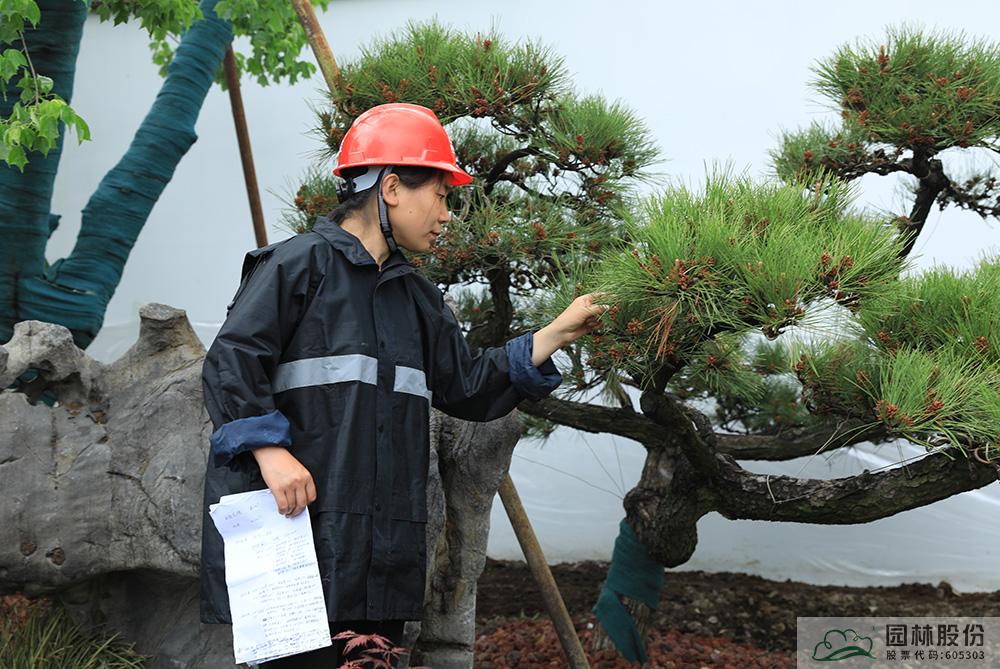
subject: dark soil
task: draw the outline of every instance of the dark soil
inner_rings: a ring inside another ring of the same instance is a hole
[[[667,575],[655,626],[649,640],[650,667],[712,667],[793,667],[797,616],[1000,616],[1000,592],[957,594],[946,581],[936,585],[916,583],[890,587],[858,587],[818,586],[788,580],[774,581],[746,574],[672,570]],[[489,560],[477,588],[477,669],[492,669],[566,666],[531,574],[525,563]],[[601,561],[553,565],[552,570],[568,609],[586,643],[595,619],[590,612],[609,566]],[[593,668],[627,667],[627,663],[591,656]]]

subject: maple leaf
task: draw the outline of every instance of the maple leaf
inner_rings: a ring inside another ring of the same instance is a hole
[[[353,638],[359,634],[351,630],[347,630],[341,632],[337,634],[332,637],[333,640],[342,640],[344,639]]]
[[[340,666],[336,669],[364,669],[364,666],[362,662],[354,660],[350,660]]]
[[[377,634],[358,634],[348,640],[345,646],[344,653],[346,654],[357,648],[361,647],[374,646],[381,649],[389,648],[388,640]]]

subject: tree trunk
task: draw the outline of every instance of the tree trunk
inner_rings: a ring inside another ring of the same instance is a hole
[[[154,205],[171,179],[177,165],[197,138],[194,130],[195,122],[232,38],[231,25],[215,16],[214,10],[217,0],[202,0],[200,6],[204,16],[183,35],[160,91],[122,159],[103,179],[82,212],[82,228],[72,253],[68,258],[58,261],[45,273],[22,278],[17,287],[18,314],[20,318],[61,324],[69,328],[78,346],[85,349],[100,330],[108,304],[117,287],[130,252]]]
[[[23,173],[10,166],[0,167],[0,232],[3,243],[0,247],[0,343],[9,341],[14,324],[25,319],[19,308],[18,281],[41,275],[45,268],[45,249],[52,232],[56,229],[59,217],[50,213],[53,185],[61,156],[65,126],[60,122],[60,133],[55,145],[46,156],[32,153]],[[24,39],[33,65],[37,73],[53,79],[53,92],[68,102],[72,96],[77,57],[88,8],[84,2],[60,0],[38,0],[41,18],[36,28],[24,30]],[[19,91],[12,80],[5,91],[6,98],[0,97],[0,118],[9,116],[14,103],[18,101]]]
[[[639,483],[627,494],[624,503],[628,521],[651,558],[665,567],[676,567],[688,561],[697,544],[697,520],[712,510],[727,518],[829,524],[850,524],[870,522],[991,484],[1000,478],[1000,466],[957,453],[933,453],[915,462],[876,473],[868,472],[840,479],[820,480],[754,474],[743,469],[730,455],[719,452],[720,441],[704,416],[683,407],[677,399],[647,390],[641,398],[643,413],[662,428],[662,445],[646,445],[649,451]],[[627,597],[619,597],[630,613],[646,619],[651,613]],[[609,635],[620,651],[629,639],[620,640],[600,630],[594,641],[606,646]],[[815,435],[821,447],[824,432]]]
[[[710,508],[700,477],[677,446],[650,449],[638,484],[627,495],[624,502],[628,521],[648,554],[640,559],[624,554],[617,545],[609,569],[609,580],[606,584],[622,604],[634,623],[638,642],[618,624],[614,625],[614,612],[607,604],[595,606],[598,622],[591,645],[596,650],[613,645],[627,658],[637,662],[644,654],[642,646],[650,628],[655,622],[655,612],[649,601],[658,602],[663,568],[678,566],[687,562],[697,546],[697,522]],[[634,589],[612,587],[610,575],[617,572],[635,578]],[[647,590],[655,590],[655,594],[645,593],[646,602],[640,601],[643,580]],[[660,569],[660,574],[648,573]]]

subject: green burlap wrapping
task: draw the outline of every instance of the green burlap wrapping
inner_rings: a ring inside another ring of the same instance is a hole
[[[203,0],[199,3],[205,19],[196,21],[182,37],[158,95],[121,160],[104,177],[82,212],[81,230],[71,255],[45,269],[44,247],[55,221],[48,215],[52,179],[26,202],[23,193],[33,177],[27,169],[23,176],[8,168],[0,170],[0,204],[6,212],[0,222],[0,230],[6,238],[24,247],[0,267],[0,342],[8,339],[14,321],[31,319],[60,324],[70,329],[78,346],[86,348],[101,328],[106,308],[120,281],[127,258],[152,209],[180,161],[197,138],[194,127],[201,108],[232,37],[231,24],[218,18],[213,10],[218,0]],[[49,161],[30,155],[30,165],[44,166],[54,173],[57,154]],[[47,7],[43,7],[41,27],[47,19]],[[67,6],[84,4],[79,2],[62,2]],[[30,210],[32,218],[23,217]]]
[[[23,174],[13,167],[0,163],[0,344],[9,341],[14,323],[24,319],[18,310],[18,282],[45,272],[45,247],[60,218],[50,213],[53,186],[63,146],[65,126],[60,123],[60,135],[55,145],[45,157],[38,153],[29,154]],[[39,25],[25,30],[24,38],[36,72],[53,80],[53,92],[69,102],[72,98],[76,61],[88,7],[84,2],[59,0],[40,0],[38,4],[41,14]],[[0,95],[0,117],[8,118],[21,93],[13,79],[5,86],[6,97]],[[17,48],[21,44],[0,44],[0,49]]]
[[[647,659],[644,643],[634,620],[620,600],[620,595],[641,602],[651,609],[657,609],[664,578],[664,567],[651,558],[631,526],[624,518],[620,524],[620,531],[615,543],[612,559],[608,574],[593,610],[599,622],[620,653],[629,661],[646,663]]]

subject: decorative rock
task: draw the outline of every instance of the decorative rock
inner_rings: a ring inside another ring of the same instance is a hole
[[[5,363],[0,369],[0,388],[6,388],[28,369],[37,369],[52,381],[62,381],[72,373],[81,371],[83,352],[74,345],[70,331],[64,327],[38,321],[24,321],[15,324],[12,338],[3,346],[7,354]]]

